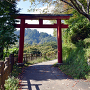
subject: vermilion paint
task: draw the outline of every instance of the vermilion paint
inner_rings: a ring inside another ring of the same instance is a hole
[[[21,19],[20,34],[19,44],[19,48],[18,59],[18,63],[23,63],[23,53],[24,43],[24,39],[25,27],[24,28],[25,24],[25,19]]]
[[[71,15],[50,15],[52,16],[48,15],[50,16],[46,15],[41,15],[37,14],[39,15],[33,14],[34,15],[28,14],[18,14],[16,18],[17,19],[21,19],[21,24],[15,24],[16,29],[17,28],[20,28],[20,33],[19,48],[18,59],[18,63],[23,63],[23,54],[24,42],[24,38],[25,28],[57,28],[57,34],[58,48],[58,63],[62,63],[62,35],[61,28],[68,28],[68,25],[65,25],[61,23],[61,19],[69,19]],[[57,24],[53,24],[51,25],[45,24],[44,26],[43,21],[44,20],[57,20]],[[25,19],[28,20],[39,20],[39,24],[29,24],[25,23]]]
[[[62,38],[61,25],[61,20],[59,19],[57,19],[57,36],[58,48],[58,63],[62,63]]]

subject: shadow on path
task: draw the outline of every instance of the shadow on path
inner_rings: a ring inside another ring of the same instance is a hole
[[[76,80],[74,80],[71,78],[70,78],[60,71],[57,67],[53,67],[52,65],[58,61],[56,60],[52,60],[54,61],[50,61],[37,64],[32,65],[26,68],[24,72],[23,73],[22,77],[21,81],[22,79],[21,85],[21,89],[24,90],[80,90],[78,89],[75,88],[77,87],[72,88],[74,89],[69,88],[72,87],[75,81]],[[86,89],[85,90],[89,90],[90,90],[90,89]],[[84,90],[84,89],[79,89],[82,90]]]

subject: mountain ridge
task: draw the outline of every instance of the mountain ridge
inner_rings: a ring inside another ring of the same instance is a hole
[[[28,28],[26,29],[25,30],[24,43],[25,44],[42,44],[46,42],[50,42],[53,41],[57,42],[57,41],[56,37],[54,37],[46,33],[42,32],[38,33],[40,32],[35,29],[33,30]],[[15,34],[19,35],[20,34],[20,30],[16,31],[15,30]],[[18,40],[19,40],[19,39],[18,38]]]

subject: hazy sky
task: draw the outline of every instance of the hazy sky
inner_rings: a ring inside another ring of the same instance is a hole
[[[17,7],[20,8],[21,8],[21,9],[20,13],[25,14],[40,14],[40,11],[30,12],[28,12],[28,9],[30,9],[30,4],[29,0],[25,1],[21,0],[20,2],[17,2]],[[40,32],[45,32],[49,34],[53,35],[53,29],[51,28],[52,29],[48,28],[50,29],[46,28],[45,29],[41,28],[38,28],[36,29]],[[31,23],[36,23],[37,22],[38,24],[38,21],[33,20],[35,21],[33,21],[29,21],[29,20],[25,22],[30,24]],[[38,6],[38,8],[43,9],[47,6],[45,6],[43,7],[42,5],[42,7]],[[44,25],[45,23],[50,24],[50,22],[48,21],[44,21]],[[53,7],[50,8],[53,9]],[[33,28],[32,27],[32,29],[33,29]]]

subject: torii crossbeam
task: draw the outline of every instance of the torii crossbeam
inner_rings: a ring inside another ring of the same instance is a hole
[[[19,24],[15,24],[15,28],[20,28],[20,33],[19,46],[18,61],[18,63],[21,63],[19,64],[23,63],[23,54],[24,42],[24,38],[25,28],[57,28],[57,34],[58,48],[58,63],[61,64],[62,62],[62,39],[61,28],[68,28],[68,25],[65,25],[61,23],[61,20],[68,20],[72,14],[61,14],[57,15],[53,14],[17,14],[16,17],[16,19],[21,19],[21,23]],[[50,24],[52,25],[47,24],[43,24],[43,20],[57,20],[57,23],[55,24]],[[39,24],[29,24],[25,23],[25,20],[39,20]]]

